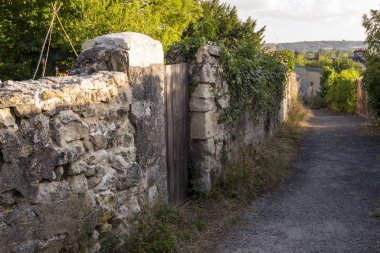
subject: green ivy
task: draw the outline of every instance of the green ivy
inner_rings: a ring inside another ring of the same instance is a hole
[[[230,104],[224,113],[223,119],[228,122],[232,122],[238,119],[244,111],[249,111],[254,117],[260,113],[269,113],[273,111],[277,111],[280,107],[283,95],[288,70],[279,58],[248,41],[244,41],[232,50],[222,46],[222,57],[223,77],[228,81],[228,89],[230,97]]]
[[[269,52],[264,45],[263,38],[264,28],[256,29],[256,20],[249,18],[244,21],[240,20],[235,7],[217,0],[210,0],[201,2],[203,16],[186,30],[181,41],[170,48],[167,55],[167,62],[174,63],[182,62],[191,59],[198,48],[207,45],[216,45],[220,47],[222,52],[221,59],[224,79],[228,82],[228,91],[230,98],[230,104],[228,109],[224,113],[223,120],[230,122],[235,121],[243,112],[248,110],[254,115],[278,110],[282,101],[285,82],[288,73],[294,70],[294,64],[295,60],[294,53],[288,50],[275,52]]]

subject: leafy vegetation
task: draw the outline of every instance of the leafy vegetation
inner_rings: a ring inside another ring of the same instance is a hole
[[[108,33],[127,31],[141,32],[161,41],[166,49],[180,51],[180,55],[185,59],[201,46],[208,44],[215,44],[223,48],[223,62],[232,100],[232,106],[226,119],[237,117],[241,111],[248,109],[253,111],[264,110],[271,111],[278,107],[281,98],[286,75],[294,66],[290,51],[285,51],[281,53],[271,53],[265,49],[262,38],[265,28],[257,29],[256,21],[250,18],[244,21],[239,20],[236,8],[216,0],[201,1],[195,0],[152,0],[148,1],[136,0],[132,1],[116,0],[65,0],[59,12],[62,22],[77,51],[79,51],[81,43],[91,38]],[[31,78],[47,31],[52,17],[51,0],[12,1],[7,0],[1,2],[2,15],[0,17],[0,38],[4,38],[0,46],[0,79],[24,79]],[[70,67],[75,57],[69,44],[61,28],[56,25],[52,35],[52,41],[49,61],[47,65],[47,74],[53,74],[54,67],[58,66],[62,70]]]
[[[318,59],[315,58],[316,54],[314,53],[310,54],[310,52],[303,53],[298,51],[296,54],[295,64],[298,66],[316,67],[319,68],[329,67],[333,68],[337,72],[350,68],[354,68],[358,71],[363,72],[363,65],[360,63],[352,60],[348,57],[350,52],[340,51],[342,50],[336,51],[331,51],[321,50],[317,53]]]
[[[317,54],[313,53],[312,54],[308,53],[297,52],[296,57],[296,65],[302,66],[322,68],[324,71],[321,78],[320,91],[316,96],[307,101],[312,108],[317,109],[325,107],[329,104],[331,104],[332,108],[341,112],[354,113],[356,108],[356,79],[364,72],[364,67],[361,63],[353,61],[352,59],[348,58],[350,52],[346,52],[342,50],[334,50],[330,51],[326,50],[319,50]]]
[[[230,99],[230,104],[223,116],[227,122],[231,122],[237,119],[243,111],[249,111],[254,116],[260,113],[267,113],[278,110],[283,97],[283,92],[285,85],[286,77],[288,69],[282,64],[280,58],[261,50],[258,46],[249,42],[243,42],[238,46],[229,50],[224,48],[222,55],[223,77],[227,80],[228,84]]]
[[[245,21],[241,21],[238,16],[236,8],[229,5],[218,0],[202,1],[203,17],[193,24],[185,31],[182,41],[172,46],[169,55],[174,52],[181,55],[180,60],[187,59],[195,53],[193,52],[201,46],[208,44],[218,45],[222,50],[222,57],[223,77],[228,81],[228,90],[230,97],[230,106],[224,114],[224,120],[231,122],[237,119],[243,111],[251,111],[253,116],[258,112],[264,113],[274,111],[279,108],[283,93],[284,86],[286,79],[287,73],[294,69],[294,54],[289,51],[271,53],[267,51],[263,43],[263,37],[264,28],[256,30],[256,21],[250,18]]]
[[[161,41],[165,47],[180,40],[183,32],[188,26],[202,15],[198,0],[151,0],[147,1],[139,0],[130,1],[118,0],[62,0],[63,5],[59,12],[63,25],[78,52],[82,43],[87,40],[104,34],[127,31],[141,32]],[[0,2],[1,13],[0,18],[0,80],[13,79],[17,80],[31,78],[46,34],[52,17],[51,0],[41,0],[19,1],[5,0]],[[60,27],[56,26],[52,34],[51,55],[48,65],[49,74],[52,74],[54,66],[58,65],[62,68],[68,67],[74,60],[75,56]]]
[[[356,101],[357,97],[356,92],[356,80],[360,77],[360,73],[354,69],[350,68],[342,71],[337,74],[331,73],[330,77],[328,78],[329,84],[327,87],[327,92],[326,97],[328,102],[331,102],[334,109],[341,112],[354,113],[356,109]],[[332,77],[333,81],[331,82]]]
[[[365,72],[363,81],[364,87],[368,93],[369,105],[375,116],[375,117],[380,118],[380,10],[371,10],[370,15],[365,15],[363,18],[363,26],[365,27],[367,36],[366,41],[368,45],[368,49],[366,59],[367,67]]]
[[[100,252],[104,253],[113,252],[120,252],[141,253],[145,252],[154,253],[161,253],[178,252],[178,243],[196,239],[200,231],[204,230],[204,224],[202,221],[185,216],[179,209],[175,209],[167,205],[163,204],[152,208],[145,208],[143,213],[140,213],[134,222],[130,235],[120,236],[111,235],[102,241]]]

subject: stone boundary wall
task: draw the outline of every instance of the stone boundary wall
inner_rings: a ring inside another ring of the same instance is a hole
[[[74,76],[44,78],[38,81],[4,82],[0,85],[0,252],[8,253],[59,252],[99,252],[99,243],[109,232],[128,233],[131,218],[146,205],[152,205],[158,200],[167,201],[166,156],[165,117],[163,52],[161,44],[144,35],[126,33],[100,37],[85,44],[86,49],[79,57]]]
[[[298,95],[300,85],[294,72],[289,75],[289,81],[284,93],[284,98],[280,110],[269,114],[263,114],[254,119],[248,112],[244,113],[237,121],[232,124],[225,123],[220,120],[223,110],[229,107],[228,87],[227,83],[221,76],[222,69],[219,62],[220,52],[217,47],[209,46],[198,49],[194,60],[190,63],[190,134],[192,171],[193,179],[192,177],[193,186],[197,191],[206,192],[210,191],[213,183],[219,176],[225,159],[234,159],[241,149],[251,144],[257,144],[267,135],[271,135],[274,131],[278,123],[285,121],[291,105],[291,97]]]

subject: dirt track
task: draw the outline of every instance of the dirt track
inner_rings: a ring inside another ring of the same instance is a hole
[[[251,206],[243,216],[241,224],[234,229],[230,233],[216,250],[216,252],[266,252],[270,253],[277,252],[291,253],[302,252],[356,252],[361,253],[380,252],[380,218],[376,219],[369,214],[380,207],[380,135],[369,130],[368,123],[362,118],[355,116],[338,115],[330,112],[320,111],[314,111],[315,116],[311,121],[311,129],[307,135],[296,163],[294,174],[287,180],[271,192],[253,202]]]

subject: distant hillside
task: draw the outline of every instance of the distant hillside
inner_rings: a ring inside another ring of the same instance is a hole
[[[363,41],[303,41],[305,42],[283,43],[276,44],[272,43],[268,43],[267,46],[274,49],[278,50],[282,50],[287,49],[294,51],[317,51],[320,49],[334,49],[339,50],[337,49],[346,50],[353,50],[356,48],[365,48],[366,46]]]

